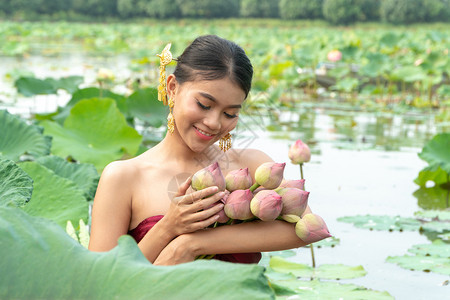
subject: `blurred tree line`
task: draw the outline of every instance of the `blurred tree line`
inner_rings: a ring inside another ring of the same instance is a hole
[[[171,1],[165,0],[0,0],[0,16],[13,19],[32,19],[43,15],[63,19],[79,19],[83,15],[85,20],[95,20],[99,18],[110,17],[125,19],[140,17],[163,18],[269,18],[292,19],[323,19],[332,24],[341,25],[367,21],[380,21],[397,24],[406,24],[420,22],[450,22],[450,0],[175,0]]]

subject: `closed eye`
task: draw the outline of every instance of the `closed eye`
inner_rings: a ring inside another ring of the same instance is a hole
[[[227,118],[233,119],[231,118],[235,118],[239,115],[235,114],[232,114],[232,115],[225,112],[224,113]]]
[[[196,100],[199,107],[205,110],[209,110],[211,107],[210,106],[206,106],[201,103],[200,101]]]

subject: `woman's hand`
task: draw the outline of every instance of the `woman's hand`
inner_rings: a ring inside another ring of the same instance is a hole
[[[222,202],[216,205],[212,205],[224,197],[224,192],[217,193],[218,189],[217,187],[210,187],[199,191],[195,191],[187,195],[186,192],[190,186],[191,178],[188,178],[179,188],[177,193],[171,203],[168,211],[161,221],[169,233],[174,237],[187,233],[190,233],[207,227],[217,221],[218,217],[218,213],[223,207]]]
[[[173,265],[190,262],[195,260],[196,255],[193,248],[189,245],[193,245],[190,241],[190,237],[187,233],[183,235],[179,236],[173,240],[161,251],[159,255],[156,259],[153,264],[156,265]]]

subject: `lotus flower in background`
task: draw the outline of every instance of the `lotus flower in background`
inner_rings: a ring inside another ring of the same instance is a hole
[[[276,219],[280,215],[283,205],[282,201],[282,197],[276,192],[272,190],[262,190],[255,195],[251,201],[250,206],[252,214],[263,221],[271,221]]]
[[[231,192],[226,201],[224,208],[225,213],[228,217],[232,219],[245,220],[250,219],[254,217],[250,209],[250,201],[252,200],[253,196],[252,192],[248,189],[244,190],[238,190]]]
[[[296,215],[300,217],[304,212],[308,204],[308,200],[309,192],[304,191],[296,188],[283,188],[275,190],[282,198],[283,207],[281,212],[281,216],[286,215]]]
[[[328,60],[332,62],[336,62],[342,59],[342,53],[338,50],[333,50],[331,51],[327,54],[327,56]]]
[[[256,169],[255,174],[255,180],[257,184],[265,188],[269,189],[273,189],[277,188],[280,184],[283,178],[283,174],[286,163],[267,162],[262,164]]]
[[[115,75],[114,74],[111,70],[104,68],[100,68],[97,73],[97,80],[102,81],[112,81],[115,79]]]
[[[194,190],[201,190],[213,186],[217,186],[219,189],[219,191],[224,191],[226,187],[225,179],[222,173],[218,162],[216,162],[198,171],[193,175],[191,185]]]
[[[290,148],[288,154],[288,156],[293,164],[301,164],[307,162],[309,162],[311,158],[311,153],[309,148],[307,144],[302,142],[299,138]]]
[[[245,169],[239,169],[231,171],[225,176],[226,188],[228,191],[232,192],[236,190],[242,190],[249,189],[252,185],[252,178],[249,173],[248,168],[243,168]]]
[[[331,236],[325,223],[323,219],[318,215],[310,213],[312,214],[307,214],[302,217],[296,224],[295,229],[297,236],[305,242],[309,243],[313,243],[329,237]]]
[[[305,190],[305,179],[301,179],[299,180],[286,180],[281,183],[279,187],[280,188],[296,188],[301,190]]]

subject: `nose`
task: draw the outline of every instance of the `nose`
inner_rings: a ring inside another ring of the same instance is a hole
[[[221,129],[221,125],[220,116],[214,113],[210,113],[204,118],[203,123],[204,123],[206,127],[210,129],[212,133],[216,133]]]

